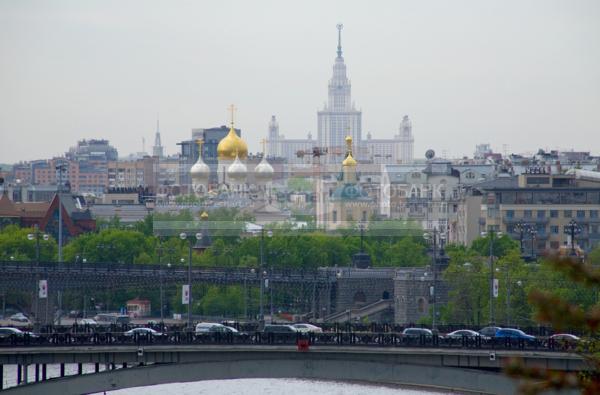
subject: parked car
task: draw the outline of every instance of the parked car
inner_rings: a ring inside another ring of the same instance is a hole
[[[537,339],[534,336],[526,334],[522,330],[511,328],[500,328],[496,333],[495,338],[499,338],[522,339],[528,342],[533,342]]]
[[[402,333],[403,336],[411,337],[428,336],[433,336],[433,332],[429,329],[425,328],[405,328]]]
[[[33,338],[39,337],[38,336],[31,332],[25,331],[23,331],[17,328],[9,327],[0,327],[0,338],[8,338],[12,335],[14,335],[18,337],[22,337],[26,335],[26,334]]]
[[[219,323],[203,322],[202,323],[198,323],[195,328],[195,333],[198,334],[206,333],[221,332],[226,332],[225,325]]]
[[[579,337],[575,335],[563,333],[559,333],[561,334],[555,334],[551,336],[550,335],[550,339],[556,340],[573,341],[577,341],[581,340],[580,337]]]
[[[76,320],[77,325],[82,325],[97,326],[97,322],[93,319],[89,318],[81,318]]]
[[[549,337],[549,340],[553,340],[557,345],[561,346],[565,346],[574,347],[579,343],[581,339],[577,336],[571,334],[561,333],[559,334],[555,334]]]
[[[268,324],[270,325],[265,325],[263,332],[266,333],[288,334],[297,333],[301,331],[299,330],[292,325],[278,325]]]
[[[503,328],[496,326],[487,326],[489,327],[485,327],[478,331],[480,335],[491,337],[495,337],[498,330],[502,329]]]
[[[322,328],[319,327],[311,324],[305,323],[299,323],[293,325],[297,330],[298,332],[305,333],[323,333]]]
[[[125,336],[131,337],[135,335],[142,336],[146,336],[161,337],[166,335],[162,333],[150,328],[144,328],[140,327],[142,328],[135,328],[123,333],[124,337]]]
[[[10,318],[10,320],[20,322],[28,323],[29,321],[28,316],[27,318],[24,314],[19,312],[20,313],[13,314]]]
[[[444,336],[445,338],[456,339],[460,339],[464,337],[473,338],[481,338],[482,340],[486,339],[486,340],[490,338],[487,336],[481,335],[480,333],[473,330],[465,329],[461,329],[463,330],[457,330],[449,333]]]

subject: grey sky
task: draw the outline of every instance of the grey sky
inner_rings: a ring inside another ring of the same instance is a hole
[[[327,85],[336,51],[336,23],[343,22],[343,48],[356,105],[363,110],[363,133],[371,131],[375,137],[389,137],[397,131],[403,113],[412,118],[416,158],[430,147],[453,156],[472,153],[476,142],[490,142],[499,152],[506,143],[510,152],[562,147],[600,152],[600,1],[507,1],[171,1],[40,1],[0,0],[0,163],[59,156],[80,138],[109,138],[121,155],[140,150],[143,136],[148,150],[152,144],[157,112],[160,116],[163,143],[169,153],[177,152],[176,142],[189,137],[191,128],[216,126],[227,123],[227,106],[232,102],[238,107],[237,120],[252,151],[258,150],[271,115],[275,114],[286,137],[304,137],[309,130],[316,134],[316,112],[327,98]]]

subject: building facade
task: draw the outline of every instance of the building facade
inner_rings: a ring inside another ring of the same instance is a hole
[[[318,112],[318,146],[328,148],[329,154],[326,158],[326,162],[338,162],[344,154],[346,136],[351,136],[357,147],[357,151],[360,152],[360,146],[362,139],[362,113],[356,109],[351,97],[351,85],[346,73],[346,66],[342,55],[341,36],[342,25],[338,25],[338,39],[337,56],[334,63],[332,77],[329,82],[328,87],[328,100],[323,109]]]
[[[570,225],[572,220],[578,230],[574,241],[575,247],[588,252],[600,243],[600,172],[580,172],[574,171],[569,174],[552,174],[535,170],[517,176],[503,175],[494,180],[473,186],[473,194],[480,197],[480,221],[483,229],[503,232],[523,243],[524,252],[532,252],[537,255],[545,251],[557,252],[562,248],[571,246]],[[526,229],[521,240],[520,226]]]

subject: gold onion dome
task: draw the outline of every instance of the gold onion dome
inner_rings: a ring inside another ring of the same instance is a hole
[[[232,123],[231,127],[227,136],[222,139],[219,143],[217,147],[217,152],[219,160],[234,160],[237,156],[241,159],[247,159],[248,150],[246,142],[239,137],[236,132],[234,128]]]
[[[235,159],[233,163],[227,168],[227,174],[229,179],[235,183],[240,183],[245,181],[247,174],[247,167],[240,161],[238,153],[236,152],[234,157]]]
[[[353,167],[357,166],[357,161],[353,158],[352,153],[352,137],[348,135],[345,139],[347,145],[348,151],[347,155],[343,162],[342,163],[343,167]]]
[[[197,162],[191,167],[190,172],[193,184],[199,185],[200,184],[205,184],[208,182],[210,174],[210,169],[208,165],[203,161],[202,156],[202,140],[197,140],[199,154]]]

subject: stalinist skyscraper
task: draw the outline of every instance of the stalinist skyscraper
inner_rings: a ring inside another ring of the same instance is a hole
[[[361,111],[356,110],[354,104],[351,100],[351,84],[346,74],[346,66],[342,57],[341,32],[343,25],[337,25],[338,33],[338,37],[337,56],[333,68],[333,74],[328,86],[328,100],[323,110],[318,112],[318,143],[320,147],[328,147],[329,153],[326,157],[327,162],[336,162],[345,155],[345,137],[350,135],[355,143],[362,142],[361,129],[361,120],[362,116]],[[355,152],[361,153],[360,147],[355,147]]]

